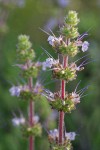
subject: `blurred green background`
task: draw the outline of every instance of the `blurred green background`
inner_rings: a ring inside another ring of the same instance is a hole
[[[23,112],[24,115],[27,116],[26,105],[25,103],[20,101],[16,98],[10,96],[9,89],[12,84],[17,84],[21,80],[18,75],[16,68],[12,66],[16,63],[16,49],[17,39],[18,35],[23,34],[31,35],[29,36],[33,44],[33,48],[36,50],[37,60],[42,51],[41,46],[45,47],[52,55],[52,50],[47,41],[47,35],[42,32],[39,28],[43,29],[48,30],[49,27],[53,30],[56,35],[58,35],[58,24],[61,24],[63,17],[67,14],[68,10],[74,10],[78,11],[81,22],[79,24],[79,29],[80,33],[86,32],[89,28],[89,35],[87,39],[90,43],[89,51],[88,52],[92,58],[97,61],[86,66],[85,71],[79,73],[79,77],[76,81],[70,82],[66,88],[70,91],[73,90],[77,82],[81,79],[82,81],[80,87],[81,88],[88,84],[92,84],[88,91],[89,95],[83,98],[80,105],[78,105],[77,110],[73,111],[72,114],[66,114],[65,121],[66,130],[70,132],[70,131],[74,131],[78,134],[75,141],[73,142],[74,150],[99,150],[100,148],[100,100],[100,52],[99,48],[100,46],[100,0],[93,0],[89,1],[85,0],[26,0],[0,0],[0,103],[0,150],[28,150],[28,141],[22,137],[19,129],[14,127],[13,126],[11,120],[13,117],[13,112],[19,115],[19,111]],[[55,120],[58,122],[55,116],[51,116],[51,110],[46,101],[36,104],[36,111],[41,114],[41,122],[44,124],[49,124],[48,127],[50,129],[57,125],[54,121]],[[35,144],[36,150],[49,150],[49,146],[48,141],[46,137],[47,133],[44,128],[44,132],[42,138],[36,138]],[[46,88],[53,89],[54,83],[46,86]]]

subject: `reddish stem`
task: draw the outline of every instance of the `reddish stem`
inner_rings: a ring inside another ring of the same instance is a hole
[[[33,103],[34,102],[30,101],[29,112],[29,121],[31,127],[33,124]],[[29,150],[34,150],[34,143],[33,145],[34,141],[34,140],[33,136],[30,136],[29,139]]]
[[[34,111],[34,105],[32,100],[30,100],[29,109],[29,122],[30,126],[33,126],[34,122],[33,123]],[[33,136],[30,136],[29,139],[29,150],[34,150],[34,140]],[[32,78],[30,76],[29,81],[29,86],[30,90],[32,90],[33,84]]]
[[[59,144],[63,144],[64,134],[64,113],[65,112],[61,111],[59,113]],[[61,94],[62,102],[64,100],[65,96],[65,88],[66,84],[64,80],[62,80],[61,83]],[[68,57],[63,57],[63,67],[66,68],[68,63]]]

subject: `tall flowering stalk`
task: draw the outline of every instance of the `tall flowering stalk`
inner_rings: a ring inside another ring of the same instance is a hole
[[[61,82],[61,86],[59,91],[54,93],[50,92],[49,90],[45,90],[45,94],[44,94],[47,98],[52,108],[58,110],[59,114],[59,122],[58,129],[51,130],[48,136],[49,138],[50,145],[52,150],[71,150],[72,148],[71,140],[75,140],[76,133],[74,132],[69,132],[69,133],[65,131],[64,123],[64,119],[65,113],[69,113],[76,108],[76,104],[80,103],[80,99],[83,95],[83,94],[88,87],[86,87],[81,90],[77,91],[77,90],[79,83],[77,85],[73,93],[68,93],[68,91],[66,91],[66,84],[67,82],[75,80],[77,76],[77,72],[83,70],[85,65],[89,63],[89,59],[87,59],[85,55],[83,57],[79,59],[80,60],[84,58],[86,58],[80,65],[75,64],[78,60],[77,61],[73,62],[70,62],[69,59],[71,57],[75,57],[80,51],[84,52],[88,50],[89,43],[86,41],[82,41],[85,36],[87,36],[87,33],[81,35],[79,34],[77,26],[79,22],[78,15],[75,11],[69,11],[67,16],[65,18],[63,26],[60,29],[60,33],[59,37],[56,37],[51,30],[52,35],[49,35],[48,40],[49,43],[57,54],[57,55],[62,57],[62,63],[60,63],[60,59],[56,60],[50,56],[46,60],[44,64],[47,64],[47,68],[51,68],[52,72],[52,77],[60,80]]]
[[[24,85],[14,86],[10,88],[10,92],[12,96],[16,96],[23,100],[26,100],[28,103],[28,108],[29,112],[28,113],[29,117],[28,119],[24,119],[23,117],[18,118],[13,118],[12,121],[14,125],[21,125],[21,128],[24,136],[28,138],[29,138],[29,150],[34,150],[34,141],[35,136],[40,136],[42,132],[42,128],[40,123],[38,122],[39,120],[38,116],[35,115],[35,106],[34,102],[38,99],[41,99],[41,93],[43,89],[42,85],[41,85],[38,80],[33,86],[33,78],[37,78],[39,73],[39,71],[41,67],[42,63],[36,62],[37,63],[33,62],[33,61],[35,57],[35,53],[33,49],[31,48],[32,46],[31,42],[29,41],[29,37],[25,35],[21,35],[18,37],[17,52],[17,56],[19,64],[17,64],[15,65],[21,69],[21,77],[25,80],[26,84]]]
[[[87,90],[88,86],[87,86],[82,89],[78,91],[77,92],[78,85],[79,87],[80,81],[76,86],[76,87],[74,91],[70,93],[66,90],[66,84],[67,82],[75,80],[77,76],[77,72],[81,71],[83,70],[85,65],[92,61],[90,60],[86,55],[79,59],[73,62],[70,62],[70,57],[75,57],[80,51],[84,52],[88,50],[89,43],[87,41],[83,41],[83,37],[87,36],[87,33],[83,34],[79,34],[77,26],[79,22],[78,15],[75,11],[69,11],[67,16],[66,16],[62,27],[60,27],[60,33],[59,37],[57,37],[53,34],[51,30],[52,35],[49,34],[48,40],[47,40],[57,54],[58,58],[59,59],[55,59],[44,49],[43,49],[46,54],[47,54],[48,58],[43,62],[34,62],[35,54],[33,49],[31,48],[32,46],[31,42],[29,41],[29,37],[25,35],[21,35],[18,37],[17,52],[19,64],[15,64],[21,69],[21,76],[25,79],[26,83],[27,84],[23,85],[13,86],[10,90],[12,96],[16,96],[27,101],[28,101],[29,113],[29,118],[27,121],[22,115],[20,118],[16,117],[12,121],[14,125],[21,125],[22,127],[23,135],[29,138],[29,150],[34,150],[34,140],[35,136],[40,136],[42,131],[41,126],[42,125],[38,122],[39,118],[34,114],[35,104],[36,99],[41,99],[41,95],[46,97],[52,109],[56,109],[59,113],[59,120],[58,129],[50,130],[48,134],[48,137],[50,145],[50,149],[53,150],[72,150],[72,146],[71,141],[75,140],[76,133],[74,132],[66,132],[65,130],[64,123],[64,119],[65,113],[71,113],[73,109],[74,110],[76,109],[76,105],[81,102],[80,101],[81,97],[83,97],[84,92]],[[48,69],[52,71],[52,78],[57,79],[61,82],[60,90],[54,93],[47,89],[43,88],[43,86],[37,81],[34,85],[33,82],[33,78],[37,79],[39,72],[41,68],[44,72]],[[80,60],[83,60],[81,64],[77,65],[76,63]],[[62,64],[61,62],[60,57],[62,58]]]

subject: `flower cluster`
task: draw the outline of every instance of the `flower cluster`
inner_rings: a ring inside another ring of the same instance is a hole
[[[72,110],[76,109],[76,105],[79,103],[80,103],[80,98],[81,98],[79,94],[74,92],[67,94],[69,93],[66,93],[65,98],[62,102],[61,96],[61,92],[59,92],[53,93],[47,90],[46,89],[43,95],[46,96],[46,97],[48,100],[52,108],[52,109],[56,109],[56,110],[65,112],[66,113],[71,113]]]
[[[13,125],[16,126],[20,126],[22,131],[22,133],[24,137],[28,137],[33,135],[34,136],[40,136],[42,133],[42,127],[40,123],[39,122],[39,115],[38,117],[37,115],[33,117],[33,119],[34,125],[30,126],[28,122],[29,121],[25,121],[27,120],[22,116],[18,117],[14,117],[12,120]]]
[[[50,45],[54,48],[56,52],[60,54],[67,55],[74,57],[79,51],[79,50],[81,46],[81,50],[84,52],[88,50],[89,43],[86,41],[82,42],[82,39],[80,34],[79,36],[78,29],[77,27],[76,27],[79,22],[79,20],[77,16],[78,14],[74,11],[69,11],[68,15],[67,16],[66,18],[65,16],[65,21],[63,27],[62,26],[60,30],[61,34],[60,37],[57,38],[54,34],[53,36],[51,35],[49,36],[47,41],[48,41]],[[66,38],[68,39],[66,42]],[[84,37],[83,34],[82,37]]]
[[[28,125],[22,126],[22,130],[23,136],[29,138],[27,137],[33,136],[38,137],[36,136],[41,136],[42,132],[42,127],[40,123],[36,123],[38,124],[34,124],[33,126],[26,126]]]
[[[21,86],[23,85],[17,86],[12,86],[9,91],[10,91],[10,92],[12,96],[16,96],[20,98],[21,99],[26,100],[30,100],[30,99],[34,101],[38,98],[36,97],[40,97],[43,90],[43,89],[42,85],[38,82],[37,81],[35,85],[31,90],[30,87],[27,85]]]
[[[25,124],[25,119],[22,115],[21,117],[16,117],[12,119],[12,122],[14,126],[17,126]]]
[[[77,71],[80,71],[84,69],[83,65],[84,67],[84,61],[81,65],[77,66],[75,62],[71,63],[66,67],[63,67],[63,65],[59,63],[59,61],[52,58],[47,58],[45,62],[43,62],[43,66],[42,69],[45,70],[48,68],[51,68],[52,72],[52,77],[58,79],[62,79],[68,82],[68,81],[72,81],[72,80],[76,79],[77,75],[77,73],[76,75]]]
[[[53,150],[54,150],[58,149],[57,150],[61,149],[62,150],[66,150],[64,149],[68,150],[72,148],[72,146],[70,142],[71,141],[75,140],[76,134],[75,132],[67,132],[69,133],[66,132],[64,133],[65,137],[64,141],[63,139],[63,144],[62,145],[58,144],[60,145],[57,144],[59,140],[59,133],[58,129],[53,129],[55,130],[50,130],[48,136],[49,141]]]
[[[29,37],[25,35],[20,35],[18,38],[17,51],[18,57],[17,57],[19,61],[24,62],[28,60],[33,60],[35,57],[35,53],[33,49],[31,48],[32,46],[31,42],[29,41]]]

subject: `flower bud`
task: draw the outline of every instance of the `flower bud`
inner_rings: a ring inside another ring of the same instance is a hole
[[[17,47],[18,50],[27,50],[31,49],[32,45],[30,41],[29,40],[29,36],[24,35],[20,35],[18,38],[18,42]]]
[[[76,26],[79,22],[79,20],[77,16],[78,14],[77,15],[76,11],[69,11],[68,14],[65,19],[65,23],[72,26]]]
[[[72,38],[73,39],[78,37],[79,36],[78,29],[79,28],[72,27],[68,27],[64,26],[60,29],[62,34],[68,38]]]
[[[59,53],[62,53],[64,55],[68,55],[72,57],[74,57],[78,52],[78,48],[76,44],[77,43],[71,42],[70,41],[69,45],[63,45],[59,47]]]
[[[68,82],[68,81],[72,81],[72,80],[76,79],[76,70],[74,69],[73,71],[73,68],[67,67],[65,68],[60,68],[56,69],[54,68],[52,72],[53,74],[53,78],[60,79],[64,80]]]
[[[18,38],[17,51],[18,59],[19,61],[23,61],[32,60],[34,57],[35,59],[35,53],[33,49],[31,49],[32,45],[32,44],[29,40],[29,36],[24,35],[20,35]]]
[[[38,123],[32,126],[22,126],[22,128],[23,136],[29,138],[27,137],[33,136],[37,137],[35,136],[41,136],[42,132],[42,127],[40,123]]]
[[[23,70],[22,75],[23,76],[26,78],[32,77],[35,78],[38,76],[39,68],[35,66],[31,66],[31,67],[25,70]]]

